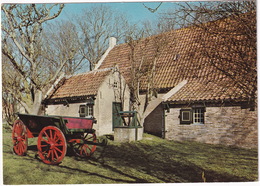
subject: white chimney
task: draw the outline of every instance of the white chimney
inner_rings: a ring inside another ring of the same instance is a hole
[[[108,54],[113,48],[116,44],[117,41],[115,37],[110,37],[109,40],[109,46],[105,53],[103,54],[101,58],[96,65],[94,69],[95,70],[97,70],[101,65],[104,60]]]
[[[117,41],[115,37],[110,37],[109,40],[109,48],[113,48],[116,44]]]

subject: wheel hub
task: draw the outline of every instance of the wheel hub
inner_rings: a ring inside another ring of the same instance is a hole
[[[50,144],[50,149],[53,149],[55,147],[55,143],[51,141]]]
[[[54,126],[47,126],[42,129],[38,137],[38,141],[37,145],[39,157],[41,158],[44,163],[53,165],[61,163],[66,154],[67,147],[66,143],[66,139],[64,135],[60,129]]]

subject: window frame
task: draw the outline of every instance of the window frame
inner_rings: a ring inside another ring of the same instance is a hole
[[[80,105],[79,108],[79,117],[86,117],[86,105]],[[82,111],[83,111],[83,112],[82,113]]]
[[[89,101],[85,104],[80,105],[79,108],[79,117],[94,117],[94,102],[95,101],[91,100]]]
[[[181,108],[179,118],[180,120],[180,124],[185,125],[204,125],[205,123],[205,114],[206,110],[205,107],[194,107],[190,108],[182,109]],[[189,113],[189,119],[185,119],[184,117],[184,113]]]
[[[86,116],[94,116],[94,103],[89,103],[87,104],[86,105]]]
[[[198,108],[194,108],[192,109],[193,111],[193,124],[205,124],[205,108],[199,107]]]
[[[179,115],[180,119],[180,124],[191,124],[193,122],[192,119],[192,110],[190,109],[181,109],[180,112],[180,117]],[[183,118],[183,114],[185,113],[189,113],[189,119],[188,120],[184,120]]]

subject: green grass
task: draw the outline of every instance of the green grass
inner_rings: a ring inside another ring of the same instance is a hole
[[[57,166],[46,165],[35,157],[37,152],[32,145],[36,145],[36,139],[29,139],[30,150],[26,156],[17,156],[12,153],[11,133],[5,131],[3,135],[3,178],[4,184],[83,184],[106,183],[165,183],[188,182],[239,182],[256,181],[258,178],[258,156],[256,148],[252,150],[205,144],[193,142],[177,142],[164,140],[151,135],[145,134],[144,139],[138,142],[124,143],[116,143],[110,140],[106,147],[98,147],[94,155],[88,159],[81,159],[73,156],[67,155],[61,164]]]

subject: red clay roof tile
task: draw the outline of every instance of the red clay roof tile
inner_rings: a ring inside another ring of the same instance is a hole
[[[73,76],[72,76],[64,81],[62,85],[51,95],[49,99],[69,98],[96,95],[101,84],[109,73],[111,73],[111,68],[106,68],[108,69],[104,69],[93,71],[86,73]]]
[[[165,38],[167,38],[166,44],[162,45],[161,51],[157,57],[154,80],[155,88],[168,90],[176,86],[180,82],[184,80],[188,80],[188,84],[169,100],[173,101],[189,99],[190,100],[212,100],[243,97],[243,94],[241,94],[238,87],[233,87],[232,81],[222,79],[226,76],[221,72],[216,70],[208,61],[213,60],[204,55],[201,55],[205,49],[204,47],[212,45],[214,41],[219,44],[219,53],[225,55],[227,54],[229,49],[224,42],[226,42],[225,37],[218,37],[214,38],[197,27],[189,27],[160,34],[136,41],[134,50],[135,58],[134,65],[138,66],[141,63],[142,59],[146,60],[149,64],[153,63],[154,57],[156,54],[156,43],[165,42]],[[133,78],[131,75],[131,67],[133,63],[131,59],[133,51],[129,44],[122,44],[113,48],[100,66],[100,68],[104,68],[111,67],[117,64],[122,74],[129,84]],[[140,85],[140,90],[146,90],[147,82],[147,73],[141,78]],[[234,53],[224,57],[235,60],[238,56]],[[225,27],[224,22],[220,27]],[[205,42],[203,45],[202,41]]]

